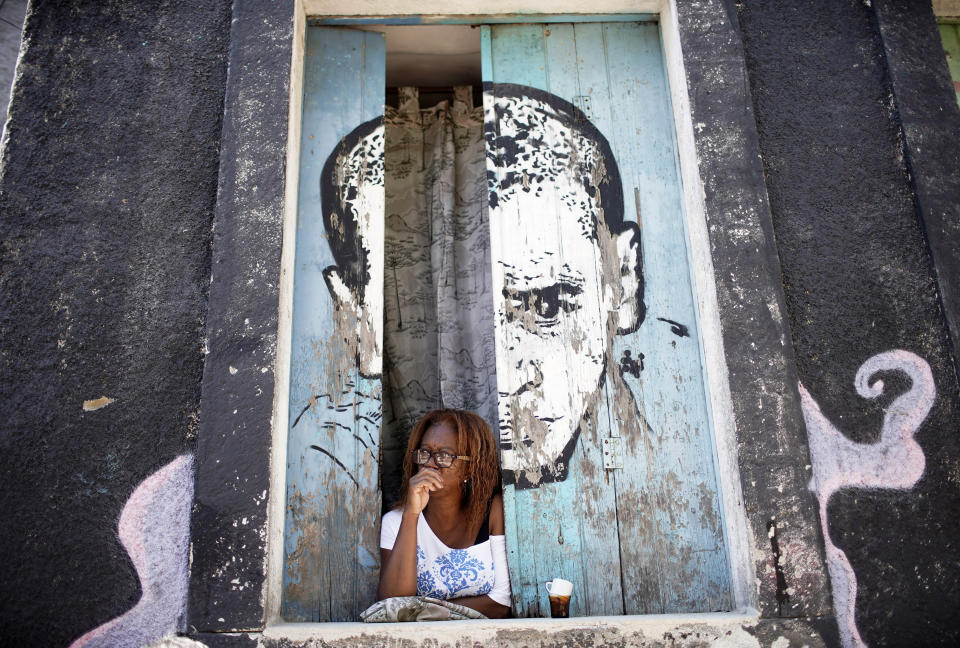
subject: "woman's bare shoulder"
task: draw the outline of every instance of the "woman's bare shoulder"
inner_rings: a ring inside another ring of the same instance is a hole
[[[489,527],[491,535],[503,535],[505,527],[504,517],[503,500],[501,494],[495,494],[492,499],[490,508]]]

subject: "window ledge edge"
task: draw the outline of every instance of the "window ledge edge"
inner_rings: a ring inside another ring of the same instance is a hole
[[[374,641],[379,637],[417,641],[442,639],[446,641],[457,635],[479,640],[488,636],[492,638],[502,632],[598,632],[637,633],[644,635],[658,635],[695,626],[708,630],[712,629],[722,634],[729,630],[757,624],[760,620],[759,613],[751,607],[730,612],[661,614],[579,617],[564,619],[540,618],[521,618],[412,623],[369,623],[357,622],[301,623],[279,621],[269,624],[262,633],[265,638],[299,641],[321,638],[325,641],[353,640],[363,635]]]

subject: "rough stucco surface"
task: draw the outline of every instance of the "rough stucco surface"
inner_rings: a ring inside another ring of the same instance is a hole
[[[916,199],[918,212],[935,265],[935,274],[942,306],[951,336],[955,365],[958,360],[957,351],[960,347],[960,257],[956,254],[960,246],[960,129],[960,112],[940,38],[931,36],[937,31],[936,20],[929,6],[909,0],[876,0],[875,6],[896,107],[903,133],[905,158]],[[926,38],[915,37],[919,33],[927,34]]]
[[[192,639],[211,648],[231,648],[261,646],[265,648],[352,648],[356,646],[403,648],[459,648],[464,646],[510,648],[561,648],[573,646],[616,646],[620,648],[819,648],[838,645],[833,619],[763,619],[749,622],[716,616],[709,621],[696,622],[682,621],[672,615],[646,617],[643,630],[617,624],[614,617],[552,621],[544,619],[530,622],[540,627],[503,627],[504,621],[495,629],[483,621],[387,624],[352,624],[357,630],[344,630],[340,625],[312,624],[293,624],[275,627],[263,633],[195,633]]]
[[[264,620],[263,597],[266,554],[266,533],[279,294],[281,241],[293,17],[293,2],[238,1],[234,3],[213,251],[212,278],[205,344],[209,350],[204,367],[197,462],[197,480],[192,530],[193,556],[188,621],[191,632],[262,629]]]
[[[815,500],[805,488],[811,474],[797,391],[792,348],[784,315],[784,299],[769,209],[760,162],[737,19],[732,3],[709,0],[679,4],[678,10],[685,67],[701,175],[704,185],[708,229],[716,279],[724,348],[729,371],[744,500],[752,541],[752,558],[757,576],[758,606],[763,617],[823,616],[832,614],[821,539],[818,531]]]
[[[879,438],[886,407],[911,386],[902,373],[885,373],[886,392],[875,401],[866,401],[855,392],[853,378],[861,363],[881,352],[900,348],[916,354],[930,364],[938,393],[933,409],[915,435],[926,457],[926,470],[919,482],[910,490],[846,490],[833,495],[827,512],[832,541],[845,552],[857,577],[856,625],[869,646],[911,645],[922,636],[926,645],[955,645],[960,635],[954,616],[960,602],[960,565],[956,562],[960,489],[957,384],[932,269],[902,151],[903,144],[879,32],[871,6],[858,0],[831,3],[795,2],[740,4],[741,24],[797,362],[799,377],[827,418],[855,442],[872,443]],[[927,137],[946,137],[949,129],[927,122]],[[938,38],[931,24],[927,32],[911,32],[910,40]],[[922,66],[941,66],[931,53],[919,54]]]
[[[262,628],[265,545],[292,14],[292,2],[189,3],[173,0],[151,9],[118,0],[100,3],[38,3],[28,18],[22,76],[13,98],[0,187],[0,404],[1,547],[9,558],[0,577],[0,644],[63,645],[134,607],[141,594],[133,567],[116,534],[121,508],[142,481],[178,456],[197,450],[188,630],[206,645],[349,645],[349,640],[289,639],[229,632]],[[920,156],[945,130],[943,124],[908,116],[907,94],[891,93],[888,78],[931,65],[932,50],[908,46],[903,33],[876,25],[871,7],[858,1],[740,5],[724,0],[680,2],[679,16],[738,433],[738,447],[763,620],[751,625],[688,624],[643,634],[614,627],[541,632],[476,630],[459,637],[406,642],[372,627],[367,639],[380,645],[484,645],[815,646],[837,643],[798,400],[796,372],[830,419],[857,441],[876,440],[886,405],[908,386],[899,374],[884,375],[891,395],[869,404],[854,392],[853,375],[866,358],[895,347],[910,350],[930,363],[940,396],[917,437],[926,454],[926,474],[912,491],[840,491],[829,508],[833,540],[847,553],[861,583],[856,616],[865,641],[874,646],[957,641],[952,615],[960,602],[956,539],[960,471],[956,380],[927,247],[917,214],[955,191],[911,184],[908,169],[931,178],[956,149]]]
[[[9,645],[63,645],[133,607],[142,594],[131,562],[118,539],[118,521],[123,504],[146,477],[192,447],[196,435],[205,305],[229,21],[229,2],[192,3],[171,1],[146,12],[136,3],[34,3],[24,28],[27,46],[10,110],[0,192],[0,422],[0,511],[0,548],[6,558],[0,576],[0,642]],[[85,412],[83,403],[106,396],[113,401]]]
[[[207,648],[254,648],[259,645],[260,634],[256,633],[197,633],[189,635],[193,640]]]
[[[369,624],[356,631],[341,629],[325,633],[323,624],[294,625],[269,631],[262,636],[259,644],[265,648],[350,648],[356,646],[411,648],[426,646],[433,648],[457,648],[465,646],[483,646],[503,648],[563,648],[573,646],[615,646],[622,648],[797,648],[816,648],[835,645],[834,634],[820,622],[805,619],[742,621],[717,615],[701,622],[682,620],[675,615],[646,616],[641,630],[635,621],[630,625],[616,623],[616,617],[602,617],[562,620],[538,620],[531,622],[499,623],[493,628],[485,621],[459,621],[436,623]]]

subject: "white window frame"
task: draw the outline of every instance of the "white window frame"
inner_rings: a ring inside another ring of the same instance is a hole
[[[755,569],[751,555],[751,537],[745,512],[736,446],[736,428],[722,337],[715,279],[706,222],[705,194],[700,176],[684,68],[675,0],[596,0],[585,14],[580,0],[498,0],[495,11],[478,11],[483,5],[470,0],[296,0],[295,9],[290,88],[278,330],[271,456],[271,484],[268,510],[267,569],[264,593],[265,637],[304,639],[322,634],[325,640],[349,639],[375,630],[370,625],[353,622],[313,623],[287,623],[281,619],[288,412],[294,261],[301,131],[304,50],[308,17],[382,18],[419,16],[425,24],[461,19],[483,23],[485,18],[518,15],[530,23],[536,15],[569,17],[626,14],[649,14],[658,16],[677,138],[691,270],[696,295],[703,357],[716,452],[716,464],[731,573],[733,612],[585,617],[566,619],[513,619],[443,623],[442,635],[461,634],[479,642],[479,634],[505,629],[518,630],[528,627],[535,630],[615,627],[625,632],[661,633],[690,622],[739,630],[743,624],[759,620]],[[415,640],[436,636],[438,631],[429,624],[391,624],[390,636]]]

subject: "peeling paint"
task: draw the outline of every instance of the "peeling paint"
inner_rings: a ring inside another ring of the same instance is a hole
[[[106,407],[117,400],[106,396],[101,396],[100,398],[83,401],[82,407],[83,411],[94,411]]]
[[[557,96],[522,86],[494,84],[487,86],[488,156],[500,400],[501,442],[505,482],[515,493],[519,540],[518,553],[539,552],[538,564],[557,565],[552,570],[584,570],[583,577],[571,577],[590,600],[581,604],[585,610],[648,612],[728,608],[728,579],[698,346],[693,316],[663,312],[661,317],[646,319],[644,262],[639,228],[624,215],[620,171],[609,144],[586,119]],[[619,371],[619,343],[640,330],[636,339],[647,340],[645,374]],[[663,262],[650,272],[665,286],[654,303],[683,304],[690,295],[686,276],[674,287]],[[624,438],[624,469],[602,470],[600,443],[607,436]],[[662,213],[649,213],[645,226],[663,248]],[[522,614],[538,614],[532,592],[518,594]],[[610,574],[622,570],[621,583],[609,583],[593,568],[599,563]],[[533,527],[519,523],[539,505],[545,512]],[[565,521],[554,525],[552,506],[564,510]],[[568,494],[566,489],[581,489],[591,495]],[[540,498],[525,493],[527,489],[540,489]]]

